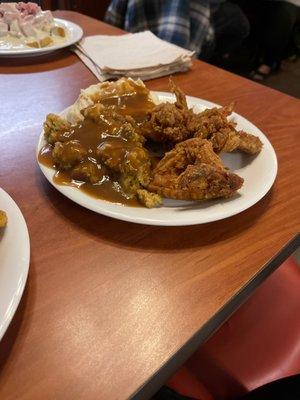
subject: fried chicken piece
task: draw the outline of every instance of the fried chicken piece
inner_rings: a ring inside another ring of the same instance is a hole
[[[83,160],[87,154],[86,148],[85,150],[78,140],[72,140],[66,143],[56,142],[52,151],[52,156],[55,164],[58,169],[66,170],[71,168]]]
[[[262,148],[263,144],[259,138],[254,135],[247,133],[243,131],[238,131],[238,134],[240,141],[238,148],[238,150],[240,150],[246,153],[254,155],[260,152]]]
[[[177,143],[193,137],[208,138],[214,133],[223,128],[234,128],[236,124],[226,118],[232,113],[233,107],[233,103],[228,106],[224,107],[208,109],[200,113],[196,113],[191,109],[188,108],[186,98],[183,92],[170,79],[170,86],[172,91],[176,97],[175,103],[163,103],[156,106],[148,115],[148,121],[142,125],[143,135],[155,141]]]
[[[202,200],[223,197],[230,197],[243,185],[243,179],[237,175],[225,169],[219,157],[213,150],[211,142],[198,138],[192,138],[176,145],[174,149],[167,153],[163,159],[159,162],[153,172],[153,178],[147,188],[148,189],[162,196],[183,200]]]
[[[198,131],[198,125],[191,121],[191,110],[188,109],[186,98],[184,94],[175,84],[171,78],[169,81],[171,90],[175,95],[176,99],[175,103],[162,103],[156,106],[148,115],[148,120],[142,125],[141,129],[144,136],[158,142],[165,142],[178,143],[194,136]]]
[[[189,115],[189,111],[184,109],[178,108],[174,103],[163,103],[156,106],[154,110],[149,115],[149,120],[142,125],[142,131],[144,136],[158,142],[166,142],[177,143],[185,140],[191,137],[192,134],[188,128]]]
[[[167,142],[173,144],[178,143],[193,137],[212,140],[213,146],[216,152],[224,151],[229,152],[236,150],[240,150],[250,154],[256,154],[261,150],[262,146],[260,139],[255,136],[242,131],[238,132],[236,129],[236,122],[227,119],[233,111],[234,103],[224,107],[216,107],[207,109],[200,113],[195,113],[192,109],[188,109],[186,98],[183,92],[170,79],[170,86],[172,91],[176,97],[176,103],[162,103],[155,107],[153,111],[149,113],[149,120],[142,126],[144,136],[158,142]]]
[[[71,129],[71,124],[59,116],[55,114],[48,114],[46,118],[46,120],[43,125],[44,130],[44,134],[46,141],[50,144],[55,144],[55,142],[61,142],[69,140],[67,135],[63,135]]]
[[[7,216],[5,212],[1,210],[0,211],[0,228],[4,228],[7,224]]]
[[[209,109],[207,109],[200,113],[191,113],[191,120],[190,124],[193,124],[197,126],[195,137],[200,137],[203,139],[210,138],[212,134],[222,129],[235,129],[236,123],[227,119],[228,116],[232,113],[234,104],[233,102],[229,105],[224,107],[216,107]]]
[[[242,131],[236,131],[235,129],[227,128],[223,128],[213,134],[210,140],[212,142],[213,148],[217,153],[224,152],[231,152],[235,150],[240,150],[246,153],[254,155],[260,152],[262,148],[262,143],[259,138],[255,136]]]
[[[240,141],[239,137],[237,133],[234,129],[228,128],[223,128],[218,131],[214,133],[210,139],[211,142],[214,150],[216,153],[220,153],[221,151],[226,152],[231,152],[237,149],[240,143]]]
[[[97,183],[103,176],[103,174],[100,168],[96,163],[89,160],[86,160],[75,166],[71,172],[71,175],[72,179],[78,180],[80,181],[89,182],[93,184]]]
[[[175,104],[177,108],[185,110],[189,109],[188,108],[188,107],[185,94],[182,91],[174,82],[172,78],[169,78],[169,84],[171,91],[175,94],[176,100]]]

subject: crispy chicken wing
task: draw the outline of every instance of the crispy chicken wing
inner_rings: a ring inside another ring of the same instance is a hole
[[[142,131],[144,136],[158,142],[166,142],[177,143],[185,140],[191,137],[192,133],[188,128],[189,114],[188,110],[178,108],[174,103],[163,103],[156,106],[154,110],[149,115],[149,120],[143,124]]]
[[[237,132],[239,139],[239,143],[238,150],[251,154],[256,154],[260,152],[262,148],[263,145],[260,139],[254,135],[247,133],[243,131],[239,131]]]
[[[153,172],[153,178],[148,187],[149,190],[166,197],[183,200],[200,200],[231,196],[243,185],[243,179],[237,175],[225,169],[219,157],[213,150],[212,145],[209,141],[198,138],[192,138],[176,145],[174,149],[167,153],[163,159],[158,163]]]
[[[188,108],[185,95],[171,80],[170,83],[171,89],[176,97],[176,103],[163,103],[156,106],[149,114],[149,119],[142,127],[144,136],[150,138],[155,141],[162,142],[178,143],[185,140],[193,137],[208,138],[214,133],[225,128],[234,128],[236,124],[226,118],[231,114],[233,107],[233,103],[228,106],[224,107],[208,109],[200,113],[196,113],[191,109]]]
[[[210,140],[212,143],[214,151],[218,153],[222,151],[227,152],[231,152],[235,150],[240,150],[244,152],[252,155],[256,154],[260,152],[262,148],[262,143],[259,138],[255,136],[242,131],[236,131],[235,129],[227,128],[223,128],[213,134]]]
[[[236,131],[236,123],[228,118],[233,111],[234,103],[224,107],[216,107],[197,113],[188,108],[184,93],[170,79],[170,86],[172,91],[176,97],[176,103],[163,103],[156,106],[149,114],[149,119],[142,127],[144,136],[158,142],[167,142],[173,144],[178,143],[190,138],[195,137],[212,140],[214,150],[217,152],[239,150],[251,154],[255,154],[261,151],[262,145],[260,139],[253,135],[240,131]]]
[[[185,95],[174,83],[170,78],[170,86],[172,91],[176,97],[175,103],[162,103],[156,106],[152,111],[148,113],[148,121],[142,124],[141,130],[144,136],[158,142],[164,142],[177,143],[183,141],[196,135],[196,134],[200,135],[199,126],[192,118],[193,113],[188,108]]]
[[[191,111],[191,122],[198,126],[197,133],[193,136],[198,136],[204,139],[208,138],[212,137],[210,136],[221,129],[234,129],[237,124],[231,121],[226,118],[232,113],[234,104],[233,102],[229,105],[224,107],[216,107],[209,109],[207,109],[200,113],[195,113]]]

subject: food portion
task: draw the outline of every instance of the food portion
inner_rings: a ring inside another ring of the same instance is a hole
[[[30,47],[37,48],[41,48],[65,41],[66,39],[67,33],[64,28],[55,24],[51,11],[42,11],[40,7],[36,4],[31,2],[27,3],[23,2],[9,3],[0,3],[0,49],[23,48]]]
[[[54,178],[56,183],[75,185],[85,192],[94,196],[121,203],[133,205],[145,204],[155,206],[161,202],[160,196],[150,193],[147,189],[151,179],[152,163],[152,154],[144,145],[146,141],[141,130],[142,122],[147,120],[147,114],[156,106],[149,91],[141,81],[134,81],[130,79],[122,79],[116,82],[98,84],[82,92],[75,104],[69,109],[65,119],[53,114],[49,114],[44,124],[44,134],[48,145],[41,150],[39,160],[43,163],[52,166],[58,170]]]
[[[227,198],[232,196],[243,186],[243,179],[223,165],[218,153],[239,150],[253,155],[259,153],[262,147],[260,139],[249,133],[237,130],[235,122],[227,118],[232,112],[233,106],[208,109],[196,114],[193,109],[189,109],[183,92],[170,80],[171,88],[176,97],[175,103],[159,103],[158,99],[147,89],[142,81],[123,78],[117,81],[101,83],[82,91],[78,99],[67,111],[64,117],[53,114],[48,115],[44,124],[44,136],[47,143],[39,152],[39,162],[55,169],[54,182],[59,184],[75,186],[89,195],[106,200],[134,206],[143,205],[149,208],[160,206],[163,197],[181,200],[206,200],[216,198]]]
[[[147,188],[165,197],[182,200],[206,200],[214,198],[229,197],[233,195],[243,184],[243,179],[237,175],[227,170],[223,165],[220,158],[214,151],[210,141],[196,137],[177,144],[171,151],[166,153],[153,170],[153,179]]]
[[[0,228],[4,228],[7,224],[7,216],[5,212],[1,210],[0,211]]]
[[[253,135],[240,131],[236,130],[236,123],[228,119],[232,112],[234,104],[224,107],[207,109],[200,113],[196,113],[191,109],[188,108],[184,94],[171,81],[171,88],[176,97],[176,102],[172,104],[170,103],[164,103],[160,104],[153,110],[149,116],[149,120],[145,125],[145,136],[155,141],[175,144],[191,138],[196,137],[203,139],[209,139],[212,143],[214,150],[218,153],[222,151],[230,152],[236,150],[240,150],[246,153],[253,154],[259,153],[262,147],[260,139]]]

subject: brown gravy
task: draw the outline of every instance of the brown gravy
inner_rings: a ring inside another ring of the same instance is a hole
[[[55,174],[53,178],[53,182],[60,185],[64,185],[76,187],[89,196],[134,207],[141,206],[137,200],[129,198],[122,190],[117,180],[109,174],[102,165],[98,165],[102,175],[100,179],[96,184],[72,179],[70,171],[58,170],[52,157],[53,145],[47,144],[40,151],[38,157],[38,161],[42,164],[57,170]],[[126,141],[123,137],[120,129],[121,125],[105,118],[97,119],[97,123],[90,119],[86,119],[81,123],[73,127],[70,131],[60,134],[60,142],[66,142],[70,140],[77,140],[88,151],[87,160],[96,163],[96,151],[98,146],[106,142],[115,143],[116,151],[121,141],[126,147],[131,145],[130,141]],[[135,93],[126,93],[120,96],[113,94],[101,99],[101,103],[112,109],[122,115],[129,115],[133,117],[138,124],[144,121],[148,112],[155,106],[149,98],[149,92],[146,90],[137,86]]]

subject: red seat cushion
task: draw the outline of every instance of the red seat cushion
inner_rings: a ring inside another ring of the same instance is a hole
[[[178,393],[184,396],[190,397],[194,399],[201,400],[213,400],[213,398],[206,389],[197,378],[186,366],[182,366],[172,377],[167,383],[167,386],[174,390]]]
[[[300,268],[291,257],[280,267],[259,287],[245,304],[193,355],[186,365],[189,370],[206,386],[216,399],[232,399],[267,383],[280,378],[295,374],[300,372]]]

